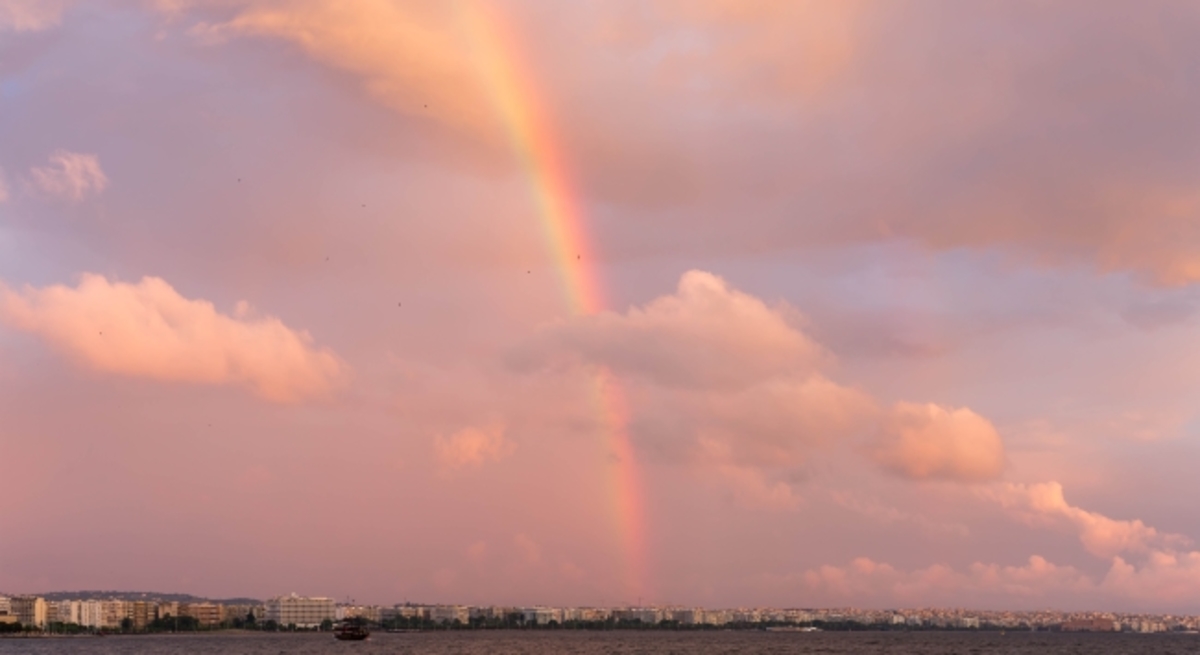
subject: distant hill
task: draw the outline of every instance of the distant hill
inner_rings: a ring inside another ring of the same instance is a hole
[[[66,600],[92,600],[115,599],[134,601],[143,600],[161,602],[211,602],[238,605],[253,605],[262,604],[261,600],[246,598],[211,599],[187,594],[174,593],[90,590],[82,591],[59,591],[40,594],[44,599],[53,601]]]

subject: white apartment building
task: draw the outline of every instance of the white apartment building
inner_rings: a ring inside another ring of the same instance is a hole
[[[104,621],[105,615],[103,602],[98,600],[86,600],[80,601],[79,614],[79,619],[78,623],[83,626],[93,628],[99,628],[107,626]]]
[[[275,621],[279,626],[286,627],[292,625],[301,628],[310,628],[319,627],[322,622],[336,619],[335,603],[333,599],[321,597],[303,597],[293,593],[287,596],[282,596],[270,599],[265,604],[266,609],[264,621]]]
[[[81,624],[81,601],[75,600],[64,600],[60,601],[47,601],[47,623]]]
[[[457,620],[465,624],[469,622],[470,618],[470,611],[468,607],[456,605],[437,605],[429,608],[428,618],[435,623],[452,623]]]
[[[345,605],[338,605],[335,611],[337,620],[356,618],[360,618],[370,622],[379,623],[383,617],[383,612],[382,608],[375,606]]]

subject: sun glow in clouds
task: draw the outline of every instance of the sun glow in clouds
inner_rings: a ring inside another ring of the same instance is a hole
[[[524,67],[513,35],[505,29],[503,19],[476,3],[460,4],[460,15],[475,51],[477,61],[516,154],[529,179],[546,239],[551,249],[568,307],[573,314],[593,314],[605,309],[605,300],[583,215],[554,134],[529,75]],[[637,466],[627,429],[628,407],[619,380],[603,367],[595,373],[594,392],[599,414],[603,421],[607,448],[616,461],[614,466],[605,461],[611,475],[613,512],[626,564],[626,590],[633,595],[646,592],[644,521],[642,515],[643,500]]]

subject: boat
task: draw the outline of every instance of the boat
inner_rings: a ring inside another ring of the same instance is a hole
[[[334,629],[334,635],[335,639],[343,641],[360,641],[368,639],[370,633],[367,628],[365,620],[358,618],[349,618],[340,622]]]

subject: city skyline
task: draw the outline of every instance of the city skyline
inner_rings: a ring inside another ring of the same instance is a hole
[[[1063,2],[632,0],[568,3],[527,0],[0,0],[0,590],[164,588],[259,599],[292,588],[379,603],[410,596],[431,603],[576,606],[1045,608],[1200,614],[1200,411],[1200,198],[1198,194],[1200,7],[1180,0]]]
[[[263,600],[249,599],[218,600],[150,592],[91,592],[81,591],[26,595],[0,595],[0,634],[18,627],[25,630],[73,632],[67,628],[101,631],[141,632],[246,629],[269,630],[331,630],[338,621],[363,619],[370,625],[401,630],[550,628],[587,629],[773,628],[905,630],[1006,630],[1149,633],[1173,632],[1200,633],[1200,616],[1091,610],[1070,612],[1055,609],[1019,610],[944,607],[868,609],[849,607],[747,607],[707,608],[691,606],[642,604],[617,607],[530,605],[478,605],[425,603],[359,604],[348,598],[345,603],[326,596],[278,595]]]

